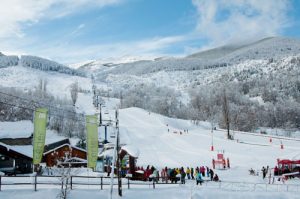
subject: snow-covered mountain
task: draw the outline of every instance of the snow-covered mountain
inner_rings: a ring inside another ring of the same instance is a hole
[[[114,57],[100,59],[98,60],[92,60],[79,63],[71,64],[70,65],[71,68],[74,68],[83,70],[91,72],[91,71],[100,70],[105,70],[105,68],[109,68],[120,65],[128,63],[132,63],[144,61],[150,61],[154,60],[163,59],[163,57],[157,58],[146,56],[138,56],[140,57],[134,56],[121,56],[123,57],[112,58]]]
[[[278,58],[286,57],[287,56],[291,56],[299,54],[300,50],[299,45],[300,47],[300,40],[298,39],[278,37],[269,37],[254,42],[248,43],[236,43],[230,44],[216,48],[204,51],[187,56],[189,58],[196,58],[204,60],[217,60],[222,62],[226,62],[231,64],[238,63],[242,62],[242,61],[251,59],[252,60],[267,59],[271,57]]]
[[[11,66],[17,65],[19,61],[19,60],[18,56],[7,56],[3,54],[0,51],[0,68]]]
[[[272,59],[279,60],[291,56],[296,56],[300,54],[300,41],[295,39],[275,37],[260,40],[253,43],[240,45],[236,44],[232,45],[228,45],[198,53],[182,58],[168,58],[148,60],[141,60],[127,63],[120,60],[117,62],[110,61],[106,66],[102,61],[95,61],[91,63],[93,71],[99,74],[101,77],[113,74],[118,74],[139,75],[153,73],[161,71],[192,71],[212,68],[216,68],[230,66],[253,60],[267,60]],[[89,67],[82,67],[89,70]]]
[[[239,129],[247,130],[263,126],[269,127],[274,126],[285,128],[299,128],[300,121],[295,118],[300,118],[298,109],[300,101],[300,84],[299,80],[300,70],[300,41],[296,39],[273,37],[246,44],[233,44],[195,54],[182,58],[175,58],[165,57],[149,60],[132,61],[136,58],[129,59],[124,57],[117,62],[106,60],[90,61],[79,67],[90,75],[86,78],[71,75],[75,69],[68,69],[66,74],[59,74],[53,71],[60,71],[61,65],[39,58],[30,56],[24,57],[20,61],[18,57],[9,57],[8,66],[14,59],[18,60],[18,66],[11,66],[0,69],[0,80],[2,86],[19,87],[30,89],[36,86],[41,77],[48,80],[48,89],[56,96],[69,96],[70,85],[77,80],[81,89],[86,90],[91,90],[93,84],[98,88],[101,95],[118,97],[122,95],[125,107],[135,106],[170,116],[188,119],[207,119],[206,113],[199,117],[199,113],[202,109],[195,111],[196,107],[191,105],[198,95],[204,105],[203,99],[214,99],[220,95],[220,90],[227,85],[227,88],[234,112],[239,113],[244,112],[243,116],[239,115],[238,119],[244,118],[237,124]],[[248,123],[250,115],[255,114],[252,122]],[[202,97],[198,92],[207,88]],[[221,110],[220,103],[216,102],[216,106]],[[0,59],[7,60],[8,58],[2,55]],[[30,68],[38,68],[46,71],[35,70]],[[279,112],[273,120],[274,112]],[[88,79],[91,74],[94,80]],[[206,100],[207,104],[213,100]]]
[[[229,97],[233,113],[237,113],[236,120],[243,119],[237,123],[238,129],[249,130],[264,126],[275,126],[285,128],[299,128],[300,121],[295,118],[300,118],[298,108],[300,101],[300,41],[296,39],[273,37],[242,45],[234,44],[202,52],[183,58],[172,58],[156,59],[148,61],[140,61],[100,67],[94,66],[92,73],[95,80],[104,94],[109,91],[110,95],[117,97],[123,96],[125,107],[136,106],[173,117],[191,118],[206,120],[208,116],[203,106],[211,107],[215,105],[221,110],[219,97],[226,88]],[[221,123],[220,110],[217,117]],[[210,103],[215,100],[213,105]],[[249,118],[253,118],[252,122]]]
[[[237,45],[229,45],[214,49],[194,54],[184,58],[168,58],[134,62],[103,65],[102,63],[93,62],[82,67],[89,72],[90,68],[97,81],[109,83],[113,87],[119,87],[127,88],[139,84],[154,84],[161,87],[165,86],[175,88],[180,90],[201,85],[205,85],[220,81],[249,81],[262,76],[278,75],[284,71],[290,71],[299,72],[300,49],[300,40],[287,38],[274,37],[268,38],[249,44]]]
[[[17,56],[13,55],[7,56],[1,53],[0,54],[0,68],[3,68],[11,66],[15,66],[19,65],[45,71],[52,71],[73,75],[81,76],[85,76],[85,74],[83,71],[79,70],[72,69],[64,65],[51,60],[35,56],[26,55],[22,55],[20,58]]]

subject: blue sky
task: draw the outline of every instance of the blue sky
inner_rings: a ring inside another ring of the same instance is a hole
[[[228,43],[253,40],[269,36],[283,36],[299,38],[300,34],[300,1],[294,0],[198,0],[86,0],[72,1],[72,5],[68,0],[26,0],[2,1],[0,11],[5,18],[0,19],[0,40],[0,51],[9,54],[30,54],[44,57],[64,63],[74,63],[93,59],[116,58],[127,56],[150,58],[161,56],[183,56],[206,49],[223,45]]]

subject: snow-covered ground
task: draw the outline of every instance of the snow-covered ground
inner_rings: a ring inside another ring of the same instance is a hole
[[[217,151],[225,151],[225,157],[230,159],[231,168],[227,170],[215,170],[223,182],[264,183],[268,183],[267,179],[263,180],[261,176],[252,176],[248,174],[250,168],[260,171],[262,166],[269,165],[272,169],[276,164],[277,158],[297,156],[300,152],[300,142],[296,140],[284,140],[279,137],[273,139],[271,144],[268,137],[235,132],[234,140],[227,140],[225,132],[221,130],[214,131],[211,135],[210,124],[205,122],[196,125],[189,121],[170,118],[137,108],[120,109],[120,127],[121,143],[130,145],[139,149],[139,157],[137,161],[138,166],[152,165],[160,169],[166,166],[171,167],[181,167],[212,166],[212,158],[216,158]],[[161,187],[157,189],[144,188],[124,190],[124,198],[195,198],[246,198],[269,198],[298,198],[300,193],[274,192],[267,192],[263,190],[259,192],[240,191],[236,192],[211,186],[193,187],[194,181],[184,185],[174,185],[177,187],[165,188]],[[15,87],[26,89],[31,89],[38,85],[39,79],[48,79],[48,91],[61,98],[70,98],[69,88],[73,82],[78,81],[80,87],[85,90],[91,90],[91,80],[86,78],[36,70],[19,66],[14,66],[0,69],[0,86]],[[143,82],[150,83],[157,82],[158,86],[171,85],[176,89],[183,90],[195,79],[189,79],[189,72],[182,71],[167,72],[163,71],[140,77],[130,75],[121,77],[117,74],[108,77],[107,81],[112,83],[116,87],[125,84],[134,85]],[[21,186],[16,190],[6,189],[0,192],[0,198],[20,198],[25,199],[46,198],[55,198],[59,191],[57,188],[41,189],[36,192]],[[30,135],[33,130],[32,123],[27,121],[12,123],[0,123],[0,138],[9,137],[20,137]],[[78,113],[91,114],[100,113],[93,107],[91,93],[79,93],[76,105]],[[86,196],[90,198],[107,198],[108,190],[101,191],[85,187],[81,190],[77,189],[70,191],[70,198],[82,198]],[[114,120],[114,111],[119,103],[118,99],[104,98],[106,103],[102,110],[104,120]],[[46,143],[54,142],[64,138],[51,131],[47,131]],[[197,80],[206,77],[209,82],[211,70],[193,72]],[[253,65],[265,64],[259,60],[253,60],[242,68],[237,65],[235,69],[243,70]],[[299,179],[286,181],[286,184],[300,184]],[[99,130],[99,136],[102,140],[104,136],[104,130],[102,126]],[[213,140],[215,151],[209,151]],[[32,154],[32,149],[20,149]],[[109,134],[113,132],[113,128],[108,128]],[[214,80],[221,76],[216,73]],[[284,149],[279,148],[282,142]],[[283,182],[275,181],[276,185]],[[113,142],[114,138],[107,137]],[[89,176],[95,173],[88,173]]]
[[[292,156],[296,153],[300,153],[300,142],[293,140],[283,140],[284,149],[280,149],[281,140],[273,138],[272,143],[269,142],[269,137],[264,137],[254,136],[250,134],[235,133],[235,140],[226,140],[226,132],[222,131],[214,131],[213,136],[213,143],[215,151],[210,151],[212,140],[212,136],[209,124],[204,122],[197,126],[188,121],[169,118],[159,115],[137,108],[121,109],[120,112],[121,142],[133,145],[140,149],[140,156],[137,163],[142,166],[153,165],[160,168],[167,166],[172,167],[190,166],[195,167],[200,165],[212,167],[212,158],[216,158],[218,151],[225,151],[225,157],[230,159],[231,165],[231,169],[223,171],[217,171],[222,180],[258,182],[264,182],[260,177],[249,176],[248,170],[252,168],[260,171],[261,167],[269,165],[272,169],[276,164],[277,158]],[[188,133],[184,133],[184,130],[188,130]]]
[[[0,122],[0,139],[3,138],[19,138],[30,137],[33,132],[33,126],[32,122],[27,120],[27,121],[9,122]]]
[[[113,194],[113,198],[136,199],[140,198],[147,199],[155,199],[153,198],[162,199],[216,199],[220,198],[237,199],[254,199],[259,198],[282,199],[299,199],[299,193],[295,192],[273,192],[259,191],[255,192],[247,191],[235,191],[221,190],[215,191],[217,189],[203,186],[202,187],[191,184],[187,184],[185,185],[173,185],[173,187],[152,189],[152,187],[145,188],[133,188],[129,189],[125,188],[123,190],[123,197],[118,197],[116,191]],[[41,198],[46,199],[54,199],[58,195],[60,190],[58,188],[54,188],[50,189],[45,188],[36,191],[29,189],[6,190],[0,191],[0,197],[7,199],[13,198],[14,199],[28,199],[26,198],[35,199]],[[75,189],[70,191],[67,198],[78,199],[87,198],[91,199],[104,198],[110,198],[108,189],[101,190],[86,188],[84,189]]]
[[[124,198],[217,198],[226,196],[226,198],[243,198],[247,193],[247,198],[297,198],[300,192],[277,192],[275,187],[274,191],[266,192],[264,184],[268,184],[268,179],[263,180],[261,176],[250,176],[248,170],[251,168],[260,171],[261,167],[269,165],[271,168],[275,166],[277,158],[286,157],[292,157],[300,153],[300,142],[296,140],[283,140],[274,137],[271,144],[268,137],[256,136],[249,134],[234,132],[235,140],[227,140],[225,132],[221,130],[214,131],[212,136],[209,123],[203,122],[198,125],[196,125],[189,121],[170,118],[143,110],[138,108],[128,108],[119,110],[121,143],[133,146],[140,150],[137,166],[143,166],[152,165],[160,169],[165,166],[172,167],[186,167],[207,166],[212,167],[212,158],[216,158],[217,151],[225,151],[225,157],[230,159],[231,164],[231,168],[227,170],[215,170],[225,185],[222,189],[209,182],[207,186],[195,187],[193,182],[188,182],[187,185],[173,185],[176,187],[167,187],[161,186],[154,190],[149,186],[124,190]],[[42,196],[45,198],[55,198],[59,191],[57,188],[44,187],[35,192],[29,188],[29,190],[21,186],[16,189],[4,187],[4,191],[0,191],[0,198],[20,198],[25,199],[29,198],[34,199]],[[102,191],[84,186],[70,192],[70,198],[81,198],[87,194],[90,198],[94,198],[107,197],[108,193],[107,188]],[[84,113],[97,113],[96,109],[91,106],[91,94],[80,94],[76,106],[81,110],[89,110]],[[103,117],[109,119],[114,119],[114,111],[120,100],[103,98],[106,102],[103,108]],[[47,144],[62,138],[51,131],[47,131]],[[32,131],[32,126],[25,122],[18,122],[16,126],[24,126],[27,131]],[[257,183],[262,183],[262,190],[253,192],[249,191]],[[296,185],[300,183],[299,179],[295,179],[286,181],[287,185]],[[104,129],[100,127],[99,132],[100,139],[104,137]],[[246,183],[246,185],[233,186],[233,182]],[[1,131],[10,131],[15,132],[14,128],[10,127]],[[210,151],[212,137],[215,151]],[[82,175],[90,175],[94,177],[95,173],[88,172]],[[282,185],[282,182],[275,180],[275,185]],[[281,140],[284,146],[284,150],[280,148]],[[108,128],[109,134],[113,131],[113,128]],[[109,137],[110,142],[114,139]],[[247,189],[243,191],[240,187]],[[6,122],[4,126],[9,126]],[[232,192],[232,190],[237,190],[237,192]]]

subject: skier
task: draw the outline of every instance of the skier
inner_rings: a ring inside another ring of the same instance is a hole
[[[206,176],[209,177],[209,167],[206,166]]]
[[[228,157],[227,160],[227,167],[230,168],[230,162]]]
[[[171,174],[172,170],[173,169],[169,168],[167,170],[167,179],[171,180]]]
[[[194,170],[195,169],[191,168],[191,177],[194,181]]]
[[[152,174],[153,180],[153,181],[157,183],[159,180],[159,171],[156,169],[155,168]]]
[[[109,177],[111,172],[111,168],[110,163],[107,167],[107,176]]]
[[[187,177],[190,181],[191,176],[190,178],[191,171],[189,167],[187,167],[186,173],[187,175]]]
[[[167,171],[166,173],[167,168],[165,167],[166,168],[161,170],[161,174],[162,182],[165,182],[163,181],[167,182]]]
[[[263,178],[264,180],[266,176],[266,169],[263,165],[261,172],[262,170]]]
[[[185,180],[186,174],[183,167],[181,169],[181,183],[184,184],[185,184]]]
[[[200,183],[201,186],[203,181],[202,178],[202,174],[200,172],[196,172],[196,185],[198,185]]]
[[[199,173],[200,172],[199,167],[196,167],[195,172],[196,173]],[[195,175],[196,175],[197,174],[195,174]]]
[[[211,168],[209,171],[211,182],[213,180],[214,174],[214,172]]]
[[[202,166],[200,167],[200,171],[203,177],[205,177],[205,168],[206,167]]]
[[[277,166],[275,166],[274,171],[274,176],[277,176],[279,172],[279,170]]]
[[[150,165],[148,165],[145,173],[146,173],[146,180],[147,180],[151,181],[150,176],[152,173],[152,168],[150,168]],[[154,168],[154,167],[153,166],[153,168]]]
[[[175,183],[173,182],[177,183],[176,170],[174,169],[172,169],[170,175],[170,176],[171,183]]]
[[[217,174],[215,174],[214,178],[213,176],[213,181],[218,182],[219,180],[219,178]]]

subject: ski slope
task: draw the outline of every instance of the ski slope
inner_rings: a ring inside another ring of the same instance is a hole
[[[228,157],[231,163],[231,169],[223,171],[217,171],[222,180],[253,182],[263,182],[261,177],[254,176],[250,176],[248,170],[251,168],[260,171],[261,167],[269,165],[272,169],[276,164],[277,158],[287,157],[291,157],[300,152],[300,142],[295,140],[283,140],[284,149],[280,149],[281,140],[274,137],[271,144],[268,137],[254,136],[250,134],[235,133],[235,140],[227,140],[225,131],[214,131],[213,136],[213,140],[215,151],[210,151],[212,140],[212,135],[209,123],[203,122],[196,126],[189,121],[169,118],[137,108],[120,109],[120,127],[121,143],[133,145],[140,150],[140,155],[137,164],[141,166],[153,165],[159,168],[167,167],[207,166],[212,167],[212,158],[215,158],[218,151],[224,150],[226,159]],[[188,133],[184,133],[184,129],[188,129]],[[182,135],[178,134],[181,130]]]
[[[295,139],[285,140],[280,137],[273,137],[272,142],[270,142],[269,136],[240,132],[234,132],[234,140],[228,140],[224,130],[215,130],[212,136],[210,123],[206,122],[201,122],[197,126],[190,121],[172,118],[167,117],[138,108],[133,107],[119,110],[120,138],[121,144],[131,145],[138,149],[140,153],[137,163],[138,166],[143,166],[144,168],[148,165],[152,165],[160,169],[166,167],[190,167],[205,166],[212,167],[212,159],[216,158],[218,151],[225,151],[225,157],[230,159],[231,169],[218,171],[221,180],[245,182],[264,182],[261,177],[254,176],[250,176],[248,170],[251,168],[260,172],[262,166],[273,168],[277,163],[277,158],[291,158],[300,154],[300,143],[299,139]],[[102,110],[102,118],[108,120],[114,120],[115,116],[115,111],[119,104],[119,100],[114,98],[102,98],[105,102],[105,106]],[[78,106],[88,109],[92,111],[92,106],[84,103],[88,101],[88,95],[79,95]],[[108,141],[115,143],[114,138],[110,138],[110,134],[114,134],[114,128],[108,126]],[[99,139],[104,140],[104,127],[99,127]],[[212,139],[215,150],[211,152]],[[285,148],[281,149],[281,142]],[[86,105],[79,105],[80,102]],[[188,133],[183,131],[188,130]],[[105,112],[110,114],[104,114]]]

